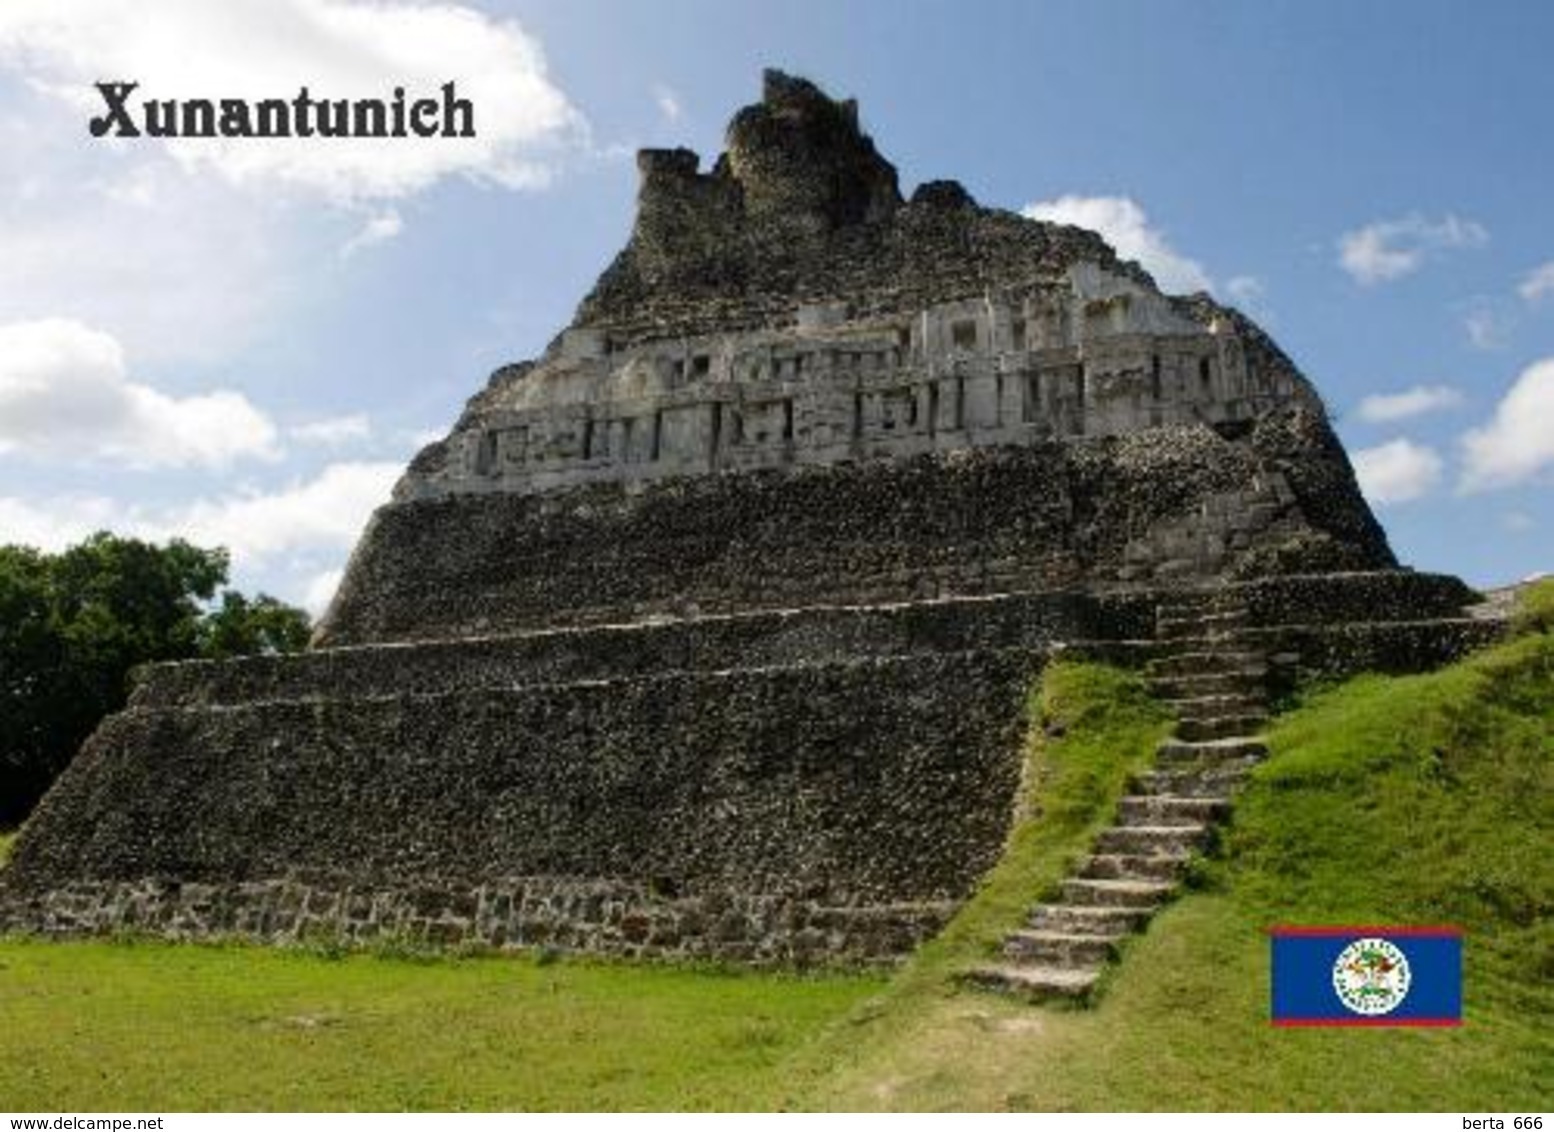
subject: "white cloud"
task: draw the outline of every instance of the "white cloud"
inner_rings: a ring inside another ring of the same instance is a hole
[[[1554,261],[1549,261],[1532,270],[1519,285],[1517,289],[1522,299],[1529,303],[1534,303],[1554,294]]]
[[[1503,525],[1510,533],[1522,534],[1536,529],[1537,523],[1531,516],[1524,512],[1518,511],[1510,511],[1503,516]]]
[[[100,529],[156,540],[180,537],[199,545],[228,547],[235,565],[249,569],[287,553],[344,553],[354,544],[372,511],[387,500],[401,469],[400,464],[343,462],[327,465],[315,478],[294,482],[276,491],[227,496],[153,508],[123,504],[98,495],[59,496],[32,502],[14,497],[0,497],[0,527],[4,540],[58,550]]]
[[[0,152],[6,153],[6,169],[27,169],[26,178],[0,177],[0,248],[4,248],[5,266],[0,272],[0,323],[60,314],[113,332],[138,364],[226,359],[249,342],[264,313],[279,304],[305,301],[307,285],[285,266],[309,231],[311,217],[281,216],[276,200],[244,194],[215,179],[190,177],[154,151],[129,159],[87,138],[79,120],[34,98],[25,117],[0,113]]]
[[[146,164],[130,168],[120,179],[107,181],[95,186],[107,199],[116,203],[131,205],[143,210],[153,208],[157,203],[159,192],[159,171],[155,165]]]
[[[400,234],[403,228],[403,220],[397,209],[389,209],[369,216],[360,230],[341,247],[341,256],[346,259],[366,248],[391,240]]]
[[[1448,250],[1478,247],[1488,242],[1488,232],[1481,224],[1449,214],[1437,221],[1431,221],[1421,214],[1415,213],[1399,219],[1379,221],[1343,234],[1338,241],[1340,266],[1362,285],[1372,285],[1401,278],[1418,270],[1428,258]]]
[[[445,438],[449,431],[445,428],[428,428],[426,429],[402,431],[399,435],[401,439],[414,453],[427,445]]]
[[[1426,495],[1440,480],[1443,470],[1443,460],[1434,450],[1404,438],[1399,438],[1379,446],[1360,450],[1353,454],[1352,461],[1361,490],[1370,503],[1380,505],[1408,502]]]
[[[1240,305],[1249,307],[1258,306],[1266,296],[1266,289],[1262,281],[1256,277],[1247,275],[1238,275],[1228,280],[1225,289],[1231,300]]]
[[[335,595],[344,576],[344,568],[335,568],[321,572],[308,581],[303,595],[303,606],[315,620],[323,615]]]
[[[123,512],[112,500],[105,497],[77,495],[57,497],[38,504],[14,497],[0,497],[0,544],[17,544],[30,546],[49,552],[57,552],[77,543],[99,530],[120,528]]]
[[[1366,396],[1358,406],[1357,415],[1361,420],[1372,423],[1384,423],[1405,419],[1419,415],[1454,408],[1463,402],[1462,394],[1454,388],[1441,385],[1427,386],[1419,385],[1398,393]]]
[[[358,413],[314,421],[295,426],[289,430],[289,436],[299,443],[324,447],[342,447],[371,439],[372,429],[367,415]]]
[[[128,379],[122,347],[114,337],[73,320],[54,318],[0,325],[0,453],[17,452],[37,459],[68,463],[97,459],[139,468],[191,466],[223,467],[240,458],[277,458],[275,425],[239,393],[223,390],[180,398]]]
[[[1143,208],[1130,198],[1111,196],[1088,197],[1066,195],[1056,199],[1028,204],[1020,211],[1027,217],[1052,223],[1072,225],[1098,232],[1111,244],[1120,257],[1137,261],[1152,275],[1163,290],[1178,293],[1213,289],[1211,278],[1198,262],[1175,251],[1162,231],[1152,226]]]
[[[1463,319],[1464,330],[1470,342],[1475,348],[1486,351],[1502,349],[1508,345],[1515,322],[1515,316],[1505,309],[1505,305],[1491,298],[1480,296],[1467,302]]]
[[[308,550],[344,550],[353,545],[374,508],[388,500],[392,487],[403,470],[397,462],[344,462],[327,465],[314,479],[293,483],[275,492],[198,501],[155,517],[153,526],[203,545],[228,546],[235,559],[252,564],[285,552]]]
[[[546,182],[558,157],[587,138],[584,119],[549,78],[540,44],[512,20],[497,20],[463,3],[347,0],[158,0],[154,17],[141,5],[108,0],[8,0],[0,10],[0,62],[13,68],[32,88],[69,103],[85,120],[102,112],[105,104],[91,83],[107,78],[140,81],[130,103],[167,98],[294,98],[304,84],[315,99],[393,98],[394,87],[404,87],[408,99],[435,97],[449,80],[474,105],[475,137],[199,139],[127,139],[120,147],[163,146],[185,170],[212,172],[241,185],[281,184],[340,200],[399,197],[425,188],[443,177],[456,176],[513,187],[531,187]]]
[[[1531,364],[1519,375],[1497,407],[1489,422],[1463,436],[1464,469],[1460,487],[1465,493],[1512,486],[1526,481],[1554,464],[1554,356]]]
[[[653,87],[653,95],[655,103],[660,113],[666,122],[673,124],[678,122],[683,117],[683,106],[677,94],[667,86],[660,84]]]

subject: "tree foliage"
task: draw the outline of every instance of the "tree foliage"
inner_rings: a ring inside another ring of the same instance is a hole
[[[263,593],[251,600],[235,590],[224,590],[221,595],[220,605],[209,611],[199,624],[199,652],[204,657],[218,659],[238,656],[295,652],[305,648],[311,632],[311,623],[306,613]]]
[[[263,594],[251,599],[231,589],[215,594],[227,579],[229,563],[225,550],[199,548],[177,539],[162,546],[101,532],[55,556],[20,546],[0,546],[0,829],[23,819],[103,717],[124,705],[130,670],[146,662],[291,651],[304,647],[310,628],[307,614]]]

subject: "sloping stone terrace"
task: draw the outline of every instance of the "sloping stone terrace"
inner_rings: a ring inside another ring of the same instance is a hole
[[[441,942],[545,943],[608,951],[707,955],[756,960],[888,960],[936,929],[999,855],[1019,768],[1025,694],[1042,654],[1016,650],[411,695],[267,700],[235,706],[138,708],[113,716],[94,736],[28,825],[2,881],[0,924],[67,932],[129,926],[187,934],[249,930],[271,939],[325,930],[351,938],[409,930]]]

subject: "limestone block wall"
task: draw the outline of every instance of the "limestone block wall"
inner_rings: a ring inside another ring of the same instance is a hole
[[[349,699],[650,677],[671,672],[709,672],[806,664],[825,657],[875,658],[1016,649],[1034,652],[1086,642],[1153,642],[1158,590],[1017,593],[868,606],[824,606],[579,628],[545,629],[507,635],[328,648],[297,654],[155,664],[137,671],[131,709],[192,708],[314,698]],[[1249,610],[1251,629],[1272,653],[1299,655],[1292,663],[1314,672],[1417,671],[1448,662],[1500,633],[1499,622],[1462,619],[1477,595],[1453,576],[1393,570],[1363,573],[1292,575],[1224,585],[1226,595]],[[1118,652],[1124,663],[1138,663],[1135,650]]]
[[[1297,625],[1322,625],[1443,620],[1460,617],[1465,607],[1478,601],[1480,596],[1456,576],[1406,570],[1375,572],[1329,572],[1260,578],[1235,584],[1229,591],[1247,607],[1252,623],[1264,626]]]
[[[128,928],[191,938],[233,933],[266,940],[403,938],[440,945],[545,946],[619,954],[696,956],[758,962],[873,962],[902,954],[936,930],[997,855],[1013,799],[1029,684],[1055,647],[1135,666],[1176,645],[1152,639],[1159,590],[1108,594],[1022,594],[865,608],[812,608],[661,623],[541,631],[517,636],[328,649],[297,656],[158,666],[143,672],[129,710],[105,722],[26,830],[0,889],[0,928],[83,933]],[[1252,615],[1245,639],[1268,654],[1275,694],[1298,678],[1434,668],[1497,638],[1500,623],[1460,617],[1473,594],[1455,578],[1393,571],[1257,579],[1225,588]]]
[[[1244,422],[1284,405],[1320,406],[1306,383],[1289,366],[1250,362],[1239,324],[1225,316],[1201,323],[1128,278],[1085,264],[1071,269],[1067,286],[958,301],[890,317],[850,320],[846,304],[799,306],[796,326],[612,347],[608,334],[586,327],[568,328],[545,360],[499,371],[449,437],[425,450],[395,492],[400,500],[466,492],[533,492],[597,481],[636,481],[731,470],[821,464],[995,445],[1023,445],[1054,437],[1105,436],[1165,425]]]
[[[1305,682],[1317,679],[1342,680],[1363,672],[1398,674],[1427,672],[1452,663],[1505,637],[1506,625],[1504,621],[1455,617],[1428,619],[1416,620],[1337,622],[1279,626],[1249,633],[1247,639],[1267,653],[1269,660],[1268,690],[1275,696],[1288,694]]]
[[[1018,650],[518,688],[333,698],[258,700],[212,708],[134,708],[105,722],[24,830],[0,889],[0,925],[73,932],[127,926],[182,934],[243,933],[261,937],[406,935],[442,943],[549,944],[608,952],[701,955],[749,960],[880,959],[897,956],[939,925],[1000,854],[1020,772],[1026,696],[1042,655]]]
[[[1151,594],[1019,593],[866,607],[817,607],[572,629],[548,629],[512,635],[322,649],[299,654],[157,664],[139,670],[129,706],[145,709],[234,705],[267,700],[373,697],[647,677],[672,672],[709,672],[813,663],[818,658],[864,658],[1017,649],[1035,652],[1075,640],[1149,638],[1154,632],[1155,599]]]

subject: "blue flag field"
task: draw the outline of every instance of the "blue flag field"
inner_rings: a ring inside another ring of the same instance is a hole
[[[1271,1022],[1278,1026],[1457,1026],[1462,1022],[1462,932],[1453,926],[1279,926],[1270,929],[1271,967]]]

